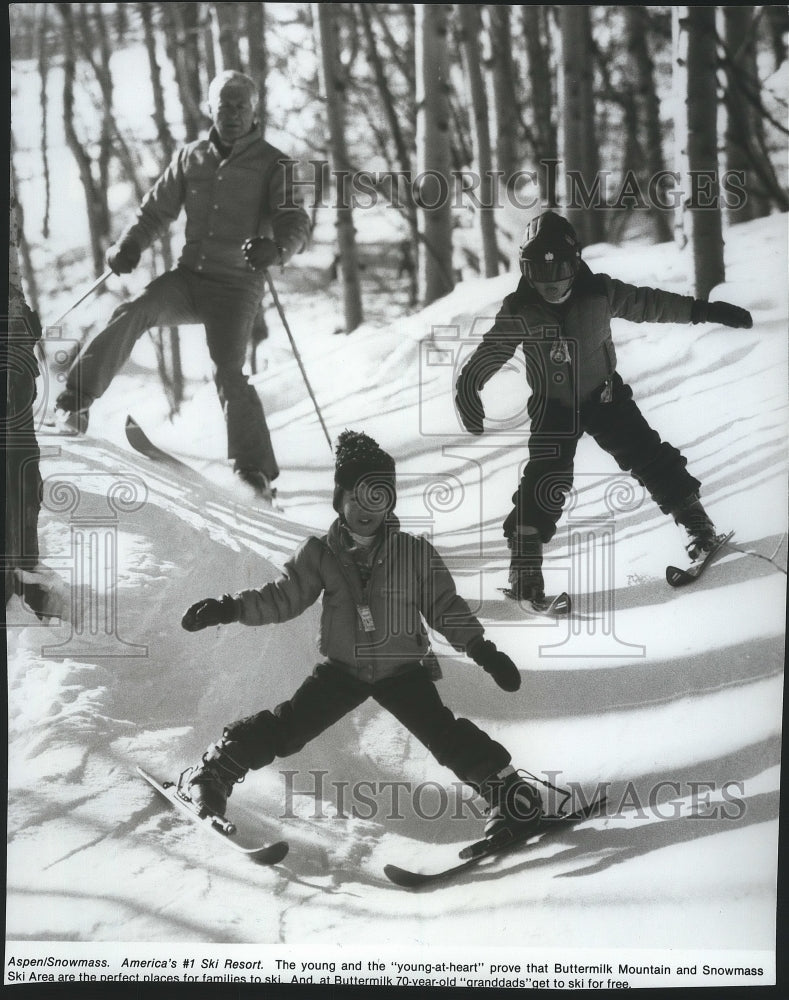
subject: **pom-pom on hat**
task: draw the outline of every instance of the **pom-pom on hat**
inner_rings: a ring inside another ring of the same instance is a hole
[[[339,512],[342,490],[351,491],[362,485],[369,491],[370,500],[376,507],[384,503],[390,512],[396,504],[395,474],[395,463],[393,458],[379,446],[375,440],[363,432],[344,430],[338,437],[336,449],[334,509]]]

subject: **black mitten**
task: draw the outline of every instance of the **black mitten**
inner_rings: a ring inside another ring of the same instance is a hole
[[[246,261],[253,270],[262,270],[281,262],[281,250],[275,242],[267,237],[256,237],[247,239],[242,246]]]
[[[238,620],[238,610],[235,598],[229,594],[225,594],[219,599],[210,598],[202,600],[191,606],[183,616],[181,624],[184,629],[191,632],[202,630],[207,627],[231,623]]]
[[[750,312],[736,305],[726,302],[709,302],[702,300],[695,300],[692,307],[691,320],[693,324],[708,322],[735,328],[752,328],[753,322]]]
[[[141,256],[141,251],[138,245],[132,239],[126,239],[112,246],[107,250],[105,258],[108,267],[117,275],[127,274],[132,272],[139,263]]]
[[[477,637],[468,644],[466,652],[469,657],[491,675],[496,684],[505,691],[512,692],[517,691],[521,685],[521,678],[519,670],[511,659],[504,653],[498,650],[492,641]]]

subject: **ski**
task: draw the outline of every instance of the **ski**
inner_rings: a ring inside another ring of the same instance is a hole
[[[137,422],[131,415],[127,415],[125,427],[126,439],[133,449],[150,459],[170,466],[176,469],[193,471],[190,466],[165,451],[153,443]]]
[[[494,838],[480,840],[466,846],[459,853],[460,862],[442,870],[431,872],[416,872],[390,864],[385,866],[384,873],[390,881],[402,888],[418,888],[437,882],[447,881],[476,866],[485,859],[505,854],[520,848],[535,846],[547,837],[559,831],[570,829],[601,811],[605,804],[605,796],[600,796],[581,809],[569,814],[543,816],[536,829],[521,837],[511,837],[498,841]]]
[[[236,852],[249,858],[259,864],[272,865],[281,861],[288,854],[289,846],[286,842],[281,841],[268,845],[250,846],[233,839],[237,832],[233,823],[225,818],[198,809],[187,796],[178,791],[176,783],[168,781],[160,782],[141,767],[137,765],[137,773],[171,804],[183,814]]]
[[[127,415],[125,430],[127,441],[135,451],[156,462],[166,465],[183,475],[188,475],[193,478],[200,475],[190,466],[153,443],[139,424],[131,415]],[[276,502],[276,490],[271,491],[271,496],[265,495],[252,487],[248,487],[253,491],[253,496],[267,507],[278,513],[283,513],[283,508]]]
[[[571,599],[567,593],[563,592],[552,598],[547,598],[543,601],[534,601],[518,598],[510,588],[498,588],[505,596],[516,602],[527,611],[547,617],[562,617],[570,614],[572,606]]]
[[[666,577],[668,584],[675,588],[689,584],[698,579],[719,551],[734,535],[734,530],[727,533],[718,534],[715,538],[712,548],[704,552],[687,567],[683,568],[670,565],[666,569]]]

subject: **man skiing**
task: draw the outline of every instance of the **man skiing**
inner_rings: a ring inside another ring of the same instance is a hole
[[[323,594],[319,646],[323,659],[289,700],[226,726],[222,738],[208,749],[198,764],[183,773],[179,787],[198,808],[223,817],[228,795],[249,769],[259,769],[279,757],[292,755],[370,697],[393,714],[444,765],[488,800],[485,835],[500,840],[533,829],[542,814],[541,794],[512,768],[508,751],[466,718],[458,718],[443,704],[433,679],[441,674],[429,646],[423,619],[486,671],[504,691],[517,691],[522,679],[513,661],[483,636],[483,628],[460,596],[442,559],[426,539],[401,531],[396,514],[395,461],[368,435],[345,430],[338,438],[333,505],[339,516],[322,537],[309,537],[286,564],[283,577],[260,588],[200,601],[187,610],[181,624],[189,632],[236,621],[249,626],[273,624],[299,616]]]
[[[213,367],[215,383],[227,424],[228,454],[239,477],[263,497],[272,497],[271,483],[279,471],[259,397],[242,370],[252,328],[264,289],[266,268],[286,262],[306,244],[310,230],[309,216],[293,199],[292,183],[285,155],[265,141],[255,116],[259,90],[251,78],[233,70],[220,73],[209,85],[208,102],[213,125],[208,136],[182,147],[142,202],[135,219],[106,254],[107,264],[115,274],[128,274],[138,265],[142,252],[185,210],[185,243],[177,267],[153,280],[138,297],[117,307],[107,327],[82,350],[68,372],[65,391],[56,399],[56,417],[73,431],[86,432],[90,404],[106,390],[142,334],[153,326],[203,323]]]
[[[456,405],[466,430],[477,435],[483,433],[484,412],[479,391],[522,346],[526,361],[526,377],[532,392],[526,407],[530,418],[529,458],[502,529],[511,553],[509,579],[512,595],[519,600],[543,602],[542,547],[554,536],[566,496],[572,487],[574,454],[580,437],[586,432],[645,487],[659,508],[684,529],[687,553],[694,560],[715,544],[716,528],[699,500],[701,483],[688,472],[686,457],[652,430],[633,399],[633,392],[619,374],[610,324],[614,316],[637,322],[695,323],[710,322],[750,329],[753,319],[748,311],[726,302],[709,302],[648,287],[636,287],[601,273],[595,275],[581,259],[581,245],[571,224],[551,210],[530,221],[520,248],[521,279],[516,290],[505,298],[494,323],[460,372],[456,387]]]

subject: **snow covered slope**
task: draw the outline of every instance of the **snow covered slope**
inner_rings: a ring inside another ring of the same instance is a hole
[[[283,335],[272,330],[266,371],[256,378],[283,470],[279,488],[286,517],[259,509],[232,489],[224,461],[222,421],[212,385],[198,382],[178,421],[168,425],[145,377],[153,364],[143,341],[124,375],[93,409],[94,438],[78,441],[43,440],[46,487],[41,529],[44,560],[75,583],[76,621],[39,623],[15,602],[9,610],[9,759],[8,938],[18,942],[189,942],[326,947],[410,956],[429,946],[485,954],[488,947],[769,951],[773,947],[786,576],[787,371],[786,216],[776,216],[729,231],[727,283],[713,294],[753,310],[753,330],[616,323],[621,372],[658,431],[685,451],[718,526],[736,530],[735,545],[693,589],[673,593],[664,582],[665,563],[683,558],[678,532],[587,437],[578,450],[576,494],[547,557],[547,584],[572,590],[577,612],[568,624],[527,619],[503,600],[507,555],[500,530],[525,452],[525,434],[513,419],[525,403],[521,373],[504,370],[484,391],[492,431],[479,440],[460,432],[452,405],[452,378],[482,317],[492,316],[515,276],[467,283],[422,314],[337,338],[322,317],[320,297],[285,302],[331,434],[362,427],[397,458],[400,483],[399,513],[407,529],[431,535],[494,639],[524,671],[521,691],[508,696],[472,664],[438,641],[444,700],[509,746],[517,766],[592,790],[602,780],[619,812],[435,891],[408,894],[386,883],[383,865],[439,865],[481,827],[466,806],[453,816],[458,791],[450,774],[376,706],[369,703],[299,753],[247,778],[230,801],[240,821],[293,846],[277,869],[258,868],[216,848],[199,830],[169,810],[134,773],[136,763],[167,777],[194,761],[228,721],[286,699],[314,664],[318,608],[283,626],[253,629],[229,626],[190,635],[179,628],[180,615],[195,599],[266,582],[307,533],[331,523],[332,457]],[[627,280],[688,291],[675,248],[591,248],[590,265]],[[122,425],[126,409],[200,474],[183,480],[124,448]],[[190,362],[200,379],[202,340],[197,330]],[[398,780],[413,789],[392,800]]]

